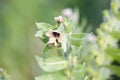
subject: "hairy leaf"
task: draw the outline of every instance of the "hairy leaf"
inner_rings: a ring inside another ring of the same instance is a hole
[[[36,58],[39,65],[42,69],[48,72],[52,72],[64,69],[68,66],[68,62],[65,60],[64,60],[60,57],[53,57],[46,59],[41,58],[43,57],[39,57],[37,56]]]
[[[67,77],[64,76],[60,74],[45,74],[47,75],[43,75],[41,76],[35,77],[35,80],[67,80]]]

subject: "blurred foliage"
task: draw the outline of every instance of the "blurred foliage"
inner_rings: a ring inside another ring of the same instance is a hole
[[[97,34],[96,38],[95,36],[88,38],[88,43],[89,45],[87,49],[86,47],[86,52],[85,50],[83,56],[82,54],[83,61],[86,61],[87,63],[87,73],[89,76],[89,80],[119,80],[120,78],[120,64],[119,66],[120,60],[119,61],[120,55],[120,48],[119,46],[120,44],[118,43],[120,39],[119,33],[120,35],[120,23],[119,14],[118,16],[119,12],[119,11],[120,6],[118,6],[116,5],[119,4],[120,4],[120,1],[118,0],[114,0],[111,2],[111,6],[110,10],[104,10],[103,13],[103,23],[101,23],[100,28],[97,29]],[[116,9],[117,10],[119,10],[115,13],[114,13]],[[117,62],[117,64],[114,64],[114,62]],[[92,40],[91,42],[91,38],[93,38]],[[118,4],[114,4],[116,3],[117,3]]]
[[[11,80],[10,76],[9,76],[3,68],[0,68],[0,80]]]

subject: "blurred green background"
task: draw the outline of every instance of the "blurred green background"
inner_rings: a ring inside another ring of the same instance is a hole
[[[13,79],[14,80],[33,80],[35,76],[37,76],[40,70],[36,70],[39,69],[39,68],[35,59],[35,55],[39,55],[42,49],[43,42],[42,44],[39,39],[34,37],[34,35],[36,31],[37,28],[36,27],[35,22],[44,22],[52,24],[54,24],[54,17],[60,15],[62,10],[66,8],[78,8],[80,12],[80,19],[84,18],[85,17],[86,18],[89,25],[91,25],[92,31],[90,32],[94,32],[94,31],[99,25],[102,21],[102,10],[104,9],[108,9],[110,4],[109,5],[110,0],[0,0],[0,67],[2,67],[6,69],[8,73],[9,74],[10,74]]]

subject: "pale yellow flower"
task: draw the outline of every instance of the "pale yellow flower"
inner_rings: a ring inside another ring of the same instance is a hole
[[[46,32],[46,36],[49,37],[48,45],[50,46],[54,46],[61,47],[62,46],[61,43],[62,41],[61,36],[61,32],[57,30],[48,30],[50,31]]]

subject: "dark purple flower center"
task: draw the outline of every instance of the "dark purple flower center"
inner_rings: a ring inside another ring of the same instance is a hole
[[[61,34],[57,32],[53,32],[53,36],[55,37],[59,37],[60,35]]]

